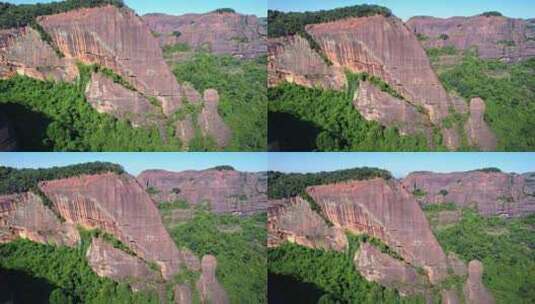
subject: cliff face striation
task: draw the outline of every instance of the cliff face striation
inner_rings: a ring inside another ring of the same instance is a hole
[[[212,210],[217,213],[232,213],[249,214],[259,212],[266,212],[268,205],[267,194],[267,176],[263,173],[250,173],[240,172],[233,170],[213,170],[173,172],[161,170],[150,170],[142,172],[137,178],[140,184],[147,188],[153,188],[154,192],[153,197],[156,202],[166,201],[171,202],[177,200],[184,200],[193,205],[199,204],[205,202],[209,202]]]
[[[179,43],[184,43],[195,49],[201,49],[210,51],[216,54],[229,54],[236,57],[243,58],[252,58],[263,55],[267,52],[266,45],[266,27],[255,15],[243,15],[235,13],[220,13],[214,12],[203,14],[189,14],[177,16],[162,14],[148,14],[143,16],[143,20],[156,35],[159,41],[161,46],[172,45]]]
[[[522,175],[497,172],[471,171],[469,172],[441,173],[423,172],[416,172],[410,174],[402,180],[404,187],[411,192],[417,191],[423,195],[415,196],[422,204],[438,204],[452,202],[461,207],[475,207],[481,215],[523,216],[535,212],[535,200],[533,182],[535,173],[527,173]]]
[[[466,50],[475,47],[479,56],[482,58],[503,60],[509,62],[515,62],[535,56],[535,20],[531,19],[527,20],[509,18],[501,16],[486,16],[481,15],[469,17],[453,17],[445,19],[425,16],[413,17],[407,21],[407,25],[415,34],[419,34],[424,38],[420,41],[425,48],[452,46],[461,50]]]

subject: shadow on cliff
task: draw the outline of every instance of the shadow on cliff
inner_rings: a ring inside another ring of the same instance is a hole
[[[268,273],[268,303],[272,304],[317,303],[321,297],[326,293],[313,284],[300,281],[290,276],[272,273]]]
[[[49,296],[56,287],[46,280],[41,278],[34,277],[27,273],[22,271],[0,269],[0,303],[34,303],[38,304],[42,303],[44,304],[49,303]]]
[[[269,151],[293,151],[297,152],[312,151],[316,149],[316,139],[321,130],[317,125],[300,119],[290,114],[282,112],[278,112],[268,111],[268,135]]]
[[[0,103],[0,112],[5,113],[11,126],[15,130],[17,145],[19,151],[48,151],[52,150],[51,146],[47,143],[47,129],[52,122],[53,121],[42,113],[34,111],[22,105],[15,103]]]

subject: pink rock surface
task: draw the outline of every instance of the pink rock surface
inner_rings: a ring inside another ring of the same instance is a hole
[[[479,147],[482,151],[495,151],[497,143],[496,137],[492,132],[490,128],[487,124],[484,119],[485,107],[485,102],[481,98],[477,97],[471,99],[469,107],[470,111],[470,115],[465,128],[468,138],[469,144],[473,146]]]
[[[320,248],[338,251],[344,251],[347,247],[347,239],[343,230],[336,227],[329,227],[323,218],[310,208],[310,204],[300,197],[273,201],[268,211],[268,247],[275,247],[287,241],[311,248]]]
[[[186,285],[182,284],[183,285],[177,285],[174,290],[174,294],[175,304],[191,304],[192,302],[192,292],[190,287]]]
[[[119,175],[112,173],[95,175],[86,175],[64,179],[41,182],[39,187],[53,203],[54,207],[68,223],[83,226],[87,228],[99,228],[115,236],[127,246],[139,257],[148,262],[153,262],[159,265],[164,279],[170,279],[184,265],[193,268],[185,262],[184,254],[179,251],[162,224],[159,213],[150,197],[134,178],[126,174]]]
[[[229,54],[241,58],[253,58],[266,53],[266,45],[265,41],[266,33],[266,28],[256,16],[231,13],[207,13],[205,14],[188,14],[177,16],[162,14],[148,14],[143,16],[143,19],[152,31],[158,33],[158,38],[161,45],[171,45],[179,43],[185,43],[195,49],[207,49],[217,54]],[[177,38],[172,32],[181,32]]]
[[[465,300],[467,303],[480,304],[491,304],[496,303],[492,295],[482,283],[483,265],[480,261],[476,260],[472,260],[468,266],[468,273],[469,275],[464,287]]]
[[[197,289],[200,294],[201,301],[202,303],[225,304],[229,303],[228,297],[225,291],[217,280],[215,273],[217,265],[217,261],[215,257],[211,255],[206,255],[202,258],[201,265],[202,270],[201,275],[196,285]]]
[[[306,191],[316,202],[330,221],[336,226],[350,231],[354,233],[365,233],[381,240],[397,253],[408,263],[414,266],[423,268],[427,273],[429,279],[432,284],[438,283],[447,276],[447,259],[431,230],[426,218],[416,200],[396,181],[388,181],[377,178],[372,180],[354,181],[343,183],[309,187]]]
[[[159,202],[163,201],[186,200],[190,205],[195,205],[204,201],[209,201],[211,205],[212,210],[217,213],[226,213],[231,212],[247,214],[266,211],[268,206],[267,194],[267,178],[265,173],[248,173],[231,170],[211,170],[193,171],[173,172],[162,170],[148,170],[141,173],[137,178],[140,184],[145,188],[152,187],[159,191],[154,197],[155,201]]]
[[[415,172],[410,174],[402,180],[403,186],[411,192],[418,188],[426,194],[418,200],[423,204],[436,204],[452,202],[461,207],[475,207],[480,214],[488,216],[493,215],[516,216],[526,215],[535,212],[535,197],[530,194],[531,183],[530,173],[522,175],[495,172],[469,171],[467,172],[441,173],[423,172]]]
[[[227,146],[230,142],[231,136],[231,130],[225,123],[219,114],[218,110],[219,98],[218,92],[213,89],[206,89],[203,94],[204,106],[198,117],[198,124],[204,137],[209,137],[215,140],[216,145],[220,148]]]
[[[465,50],[476,46],[478,55],[483,58],[501,59],[507,61],[517,61],[535,56],[535,20],[529,20],[515,19],[504,17],[497,17],[474,16],[470,17],[454,17],[445,19],[432,17],[414,17],[408,20],[407,25],[413,32],[428,36],[427,40],[421,41],[425,47],[438,47],[453,46],[458,49]],[[445,40],[439,37],[443,34],[448,35],[448,39]]]
[[[362,276],[369,281],[377,282],[383,286],[396,289],[403,295],[425,294],[424,293],[429,284],[426,277],[418,273],[415,268],[405,263],[379,251],[378,249],[368,243],[361,243],[359,250],[355,253],[354,262],[355,266]]]
[[[17,194],[5,195],[0,196],[0,243],[4,242],[8,242],[20,237],[44,244],[54,244],[74,247],[79,243],[80,237],[75,225],[68,223],[62,223],[58,217],[48,208],[44,204],[41,198],[35,194],[30,192]]]

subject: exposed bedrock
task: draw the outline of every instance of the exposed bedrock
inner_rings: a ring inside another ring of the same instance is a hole
[[[431,284],[437,283],[447,276],[447,259],[431,230],[426,218],[416,200],[397,181],[388,181],[377,178],[372,180],[356,181],[327,185],[309,187],[306,191],[321,208],[326,217],[337,227],[356,233],[365,233],[381,240],[402,257],[405,262],[415,267],[422,267],[426,272]]]
[[[458,49],[465,50],[476,46],[478,55],[483,58],[494,59],[501,59],[507,61],[517,61],[535,56],[535,20],[531,19],[529,20],[515,19],[499,16],[490,16],[454,17],[445,19],[425,16],[415,17],[408,20],[407,25],[414,33],[423,35],[426,39],[421,41],[424,47],[438,47],[453,46]]]
[[[49,208],[45,206],[43,200],[36,194],[29,192],[7,195],[0,196],[0,243],[11,241],[18,238],[25,238],[38,243],[63,245],[72,247],[77,245],[80,240],[78,231],[73,223],[62,223],[58,217]]]
[[[170,279],[184,265],[191,269],[195,269],[198,264],[187,263],[189,252],[179,251],[162,224],[159,213],[150,197],[134,178],[126,174],[119,175],[112,173],[95,175],[86,175],[64,179],[41,182],[39,187],[53,203],[54,207],[69,224],[80,225],[87,228],[98,228],[113,235],[127,246],[139,257],[146,261],[155,263],[159,265],[163,279]]]
[[[204,101],[204,106],[197,120],[203,136],[213,138],[218,147],[223,148],[229,144],[231,137],[231,130],[224,122],[218,112],[219,96],[218,92],[213,89],[208,89],[204,91],[203,97]]]
[[[85,91],[87,100],[98,112],[111,114],[117,118],[128,120],[135,126],[147,125],[151,123],[150,119],[152,115],[153,123],[155,118],[162,115],[161,110],[150,103],[148,99],[138,92],[130,90],[115,82],[111,79],[101,73],[93,73],[90,82]]]
[[[275,86],[283,82],[287,82],[309,87],[321,87],[327,89],[341,90],[346,86],[347,82],[343,69],[328,66],[316,51],[311,48],[309,42],[305,39],[298,35],[276,38],[272,38],[268,40],[268,86]]]
[[[347,238],[343,229],[339,227],[329,227],[325,220],[319,216],[316,212],[311,209],[309,203],[300,197],[273,201],[268,210],[268,247],[275,247],[287,241],[293,243],[312,248],[320,248],[338,251],[344,251],[347,247]]]
[[[482,283],[483,265],[480,261],[476,260],[472,260],[468,266],[468,278],[465,284],[464,289],[465,299],[466,303],[481,304],[491,304],[496,303],[492,295]]]
[[[135,87],[138,91],[147,96],[153,96],[159,99],[165,114],[170,115],[181,106],[182,99],[180,86],[164,61],[158,42],[151,34],[149,29],[134,12],[126,8],[118,8],[114,6],[105,6],[94,8],[80,9],[58,14],[38,17],[38,22],[51,36],[54,43],[64,55],[66,59],[75,59],[87,64],[97,63],[114,71]]]
[[[267,177],[265,173],[249,173],[232,170],[220,170],[210,170],[194,171],[173,172],[162,170],[148,170],[141,173],[137,178],[140,184],[145,188],[153,188],[157,193],[153,194],[154,200],[158,202],[164,201],[185,200],[190,204],[194,205],[205,202],[209,202],[213,211],[217,213],[227,213],[232,212],[244,214],[249,214],[259,212],[265,212],[269,204],[267,197]]]
[[[355,253],[354,262],[355,266],[360,273],[369,281],[377,282],[383,286],[396,289],[403,295],[424,294],[429,285],[426,275],[419,274],[415,268],[380,251],[372,245],[368,243],[361,243],[359,250]]]
[[[11,123],[8,118],[4,113],[0,113],[0,152],[12,152],[18,150],[18,143],[15,131]]]
[[[202,271],[199,279],[197,282],[196,287],[200,294],[201,301],[202,303],[225,304],[229,303],[228,297],[225,291],[217,280],[215,274],[217,263],[216,258],[211,255],[206,255],[202,258],[201,265],[201,269]]]
[[[419,111],[418,108],[379,89],[374,85],[367,81],[362,81],[359,86],[358,90],[355,94],[353,104],[356,108],[366,120],[377,121],[384,126],[393,127],[397,127],[401,135],[416,134],[422,134],[426,136],[431,143],[433,126],[428,117]]]
[[[516,216],[522,216],[535,212],[535,196],[533,196],[534,173],[527,173],[522,175],[497,172],[471,171],[467,172],[442,173],[422,172],[415,172],[410,174],[402,180],[404,186],[410,193],[418,189],[423,195],[417,196],[421,204],[438,204],[452,202],[461,207],[475,207],[480,214],[487,216],[493,215]]]
[[[217,54],[229,54],[241,58],[253,58],[266,53],[266,27],[256,16],[250,15],[244,15],[233,13],[207,13],[205,14],[188,14],[177,16],[162,14],[149,14],[142,16],[145,22],[153,32],[157,33],[158,39],[162,46],[180,43],[185,43],[195,49],[205,49]]]
[[[35,30],[28,26],[26,27],[0,30],[0,78],[8,78],[18,74],[23,75],[42,80],[49,79],[71,81],[75,79],[78,74],[78,70],[73,60],[61,58],[57,55],[52,47],[41,39],[40,34]]]
[[[495,151],[497,143],[496,137],[492,132],[490,128],[484,120],[485,106],[485,102],[481,98],[477,97],[470,100],[469,111],[469,118],[466,125],[465,124],[465,129],[468,139],[470,145],[479,147],[482,151]]]
[[[135,291],[143,289],[161,280],[161,276],[150,269],[146,263],[141,259],[114,247],[105,240],[98,238],[94,238],[87,252],[86,257],[90,266],[95,273],[102,277],[107,277],[117,281],[128,281],[130,285]]]
[[[182,284],[175,286],[174,293],[175,304],[191,304],[192,302],[192,292],[190,286],[189,286],[185,284]]]

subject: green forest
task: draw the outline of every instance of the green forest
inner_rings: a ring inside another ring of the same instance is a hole
[[[364,180],[379,177],[387,180],[392,178],[391,173],[385,170],[376,168],[360,167],[362,168],[355,168],[325,172],[311,173],[285,173],[273,171],[268,171],[268,197],[271,199],[276,199],[292,197],[303,193],[305,189],[309,186],[335,183],[353,180]]]
[[[0,194],[18,193],[27,191],[32,189],[36,189],[39,182],[43,181],[66,178],[86,174],[98,174],[108,172],[114,172],[118,174],[124,173],[124,169],[120,165],[103,162],[91,162],[93,163],[88,163],[57,167],[37,169],[20,169],[0,166]]]

